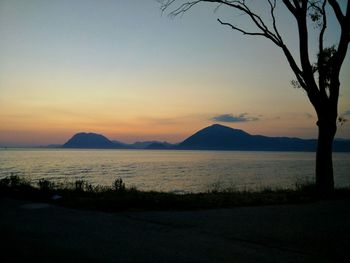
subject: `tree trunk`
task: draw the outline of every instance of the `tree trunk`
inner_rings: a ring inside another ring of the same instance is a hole
[[[336,120],[328,121],[324,122],[318,121],[317,123],[319,132],[316,156],[316,188],[319,194],[324,195],[328,195],[332,193],[334,189],[333,165],[332,158],[332,148],[333,142],[337,127],[336,126]]]

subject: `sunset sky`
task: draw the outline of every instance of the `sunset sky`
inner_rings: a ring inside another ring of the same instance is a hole
[[[249,29],[246,18],[239,13],[222,8],[214,13],[215,5],[205,4],[197,6],[181,17],[171,18],[161,13],[159,3],[153,0],[0,0],[0,146],[21,146],[63,143],[76,132],[94,132],[104,134],[109,138],[127,142],[144,140],[181,141],[196,131],[214,123],[218,123],[247,131],[252,134],[261,134],[271,136],[293,136],[305,138],[315,138],[317,134],[315,113],[304,92],[291,86],[290,82],[294,77],[281,51],[266,39],[243,35],[219,24],[216,19],[221,18]],[[339,113],[350,120],[350,60],[348,55],[342,68]],[[278,17],[280,30],[294,54],[297,49],[296,26],[292,17],[281,7]],[[328,45],[336,43],[338,28],[334,20],[330,18],[326,37]],[[337,137],[350,138],[350,121],[338,128]],[[258,1],[255,8],[263,13],[267,6]],[[316,56],[316,51],[311,49],[312,57]],[[318,40],[311,36],[311,44]]]

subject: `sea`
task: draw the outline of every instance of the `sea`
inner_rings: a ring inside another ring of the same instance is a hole
[[[111,186],[115,179],[122,178],[127,187],[135,187],[140,190],[150,190],[177,193],[194,193],[228,189],[237,190],[292,189],[302,184],[314,182],[315,153],[309,152],[269,152],[237,151],[202,151],[180,150],[101,150],[45,149],[41,148],[35,149],[29,149],[1,148],[0,153],[0,178],[12,175],[18,175],[36,183],[41,179],[46,179],[61,183],[71,182],[82,179],[94,185]],[[336,187],[350,187],[350,153],[333,153],[335,183]]]

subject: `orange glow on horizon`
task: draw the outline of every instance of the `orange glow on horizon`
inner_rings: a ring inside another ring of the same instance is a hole
[[[308,138],[315,138],[317,134],[315,113],[305,93],[291,87],[290,81],[295,78],[282,52],[268,41],[231,32],[216,22],[217,16],[209,6],[191,10],[191,14],[180,19],[173,20],[161,15],[157,1],[106,1],[102,4],[98,1],[55,1],[37,0],[30,4],[25,1],[1,0],[0,5],[0,58],[0,146],[13,145],[35,145],[62,144],[77,132],[96,132],[114,140],[130,143],[135,141],[158,140],[174,143],[180,142],[197,131],[216,122],[215,116],[246,116],[250,118],[218,123],[254,134]],[[350,59],[348,55],[344,62],[341,77],[341,95],[339,99],[339,113],[350,114]],[[279,27],[284,34],[293,54],[298,52],[293,30],[290,25],[290,17],[281,12]],[[325,37],[330,40],[337,39],[338,26],[329,20]],[[350,122],[338,127],[337,137],[350,138]],[[315,49],[310,47],[310,56],[316,57],[318,45]],[[221,12],[222,18],[233,18],[229,13]]]

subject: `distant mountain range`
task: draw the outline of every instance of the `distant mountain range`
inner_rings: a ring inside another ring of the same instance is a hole
[[[62,145],[62,148],[90,149],[170,149],[175,147],[175,145],[166,142],[152,141],[136,142],[133,144],[127,144],[119,141],[113,140],[113,141],[102,135],[94,133],[77,133],[70,139],[66,143]]]
[[[62,146],[63,148],[110,149],[165,149],[202,150],[229,150],[252,151],[316,151],[317,140],[313,139],[307,140],[298,138],[280,137],[271,137],[259,135],[252,135],[242,130],[232,128],[218,124],[214,124],[197,132],[180,143],[175,145],[165,142],[154,141],[138,142],[131,144],[126,144],[119,141],[112,141],[102,135],[93,133],[77,133]],[[350,152],[350,140],[335,140],[333,147],[334,151],[345,152]]]

